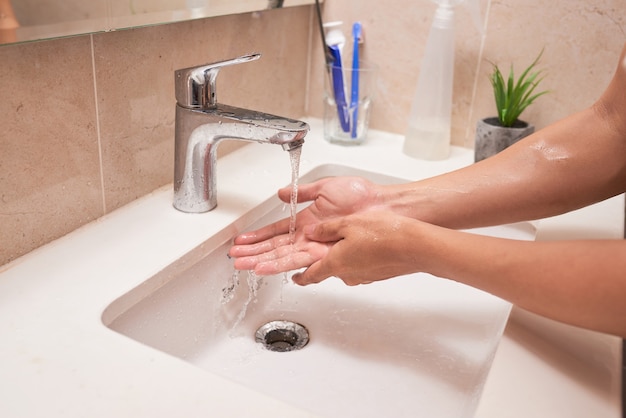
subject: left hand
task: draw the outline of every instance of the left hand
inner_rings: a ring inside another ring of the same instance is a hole
[[[421,244],[424,240],[420,235],[427,232],[432,228],[439,228],[387,211],[371,211],[335,219],[305,227],[304,234],[309,240],[330,243],[327,255],[315,262],[306,270],[293,276],[294,283],[303,285],[321,282],[330,276],[336,276],[349,285],[364,284],[418,271],[424,271],[428,258],[421,250]]]
[[[298,202],[312,202],[309,206],[298,213],[296,219],[296,229],[293,244],[288,233],[290,219],[287,218],[253,231],[244,233],[235,238],[234,245],[229,252],[230,256],[235,257],[235,268],[241,270],[253,270],[260,275],[270,275],[306,267],[325,256],[332,243],[312,241],[306,238],[302,232],[304,226],[366,210],[379,204],[380,187],[360,177],[328,177],[309,184],[299,185]],[[279,198],[285,202],[289,202],[291,192],[290,188],[279,189]]]

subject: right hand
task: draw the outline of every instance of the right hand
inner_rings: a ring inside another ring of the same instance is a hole
[[[328,177],[309,184],[300,185],[298,191],[298,203],[312,201],[310,205],[297,214],[294,242],[290,243],[289,230],[290,218],[284,219],[256,230],[244,233],[235,238],[234,245],[229,251],[229,255],[237,259],[234,265],[238,270],[252,270],[261,275],[269,275],[307,267],[324,256],[332,244],[327,242],[323,243],[312,241],[305,237],[303,231],[304,226],[364,211],[372,208],[378,204],[379,186],[359,177]],[[288,203],[291,195],[291,187],[279,189],[278,196],[282,201]]]

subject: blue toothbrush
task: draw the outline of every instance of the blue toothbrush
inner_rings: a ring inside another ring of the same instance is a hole
[[[362,34],[362,26],[360,22],[355,22],[353,25],[353,55],[352,70],[351,93],[350,109],[352,113],[351,122],[351,138],[356,138],[357,136],[359,93],[359,43],[361,42]]]
[[[337,107],[338,115],[341,127],[344,132],[350,132],[350,128],[349,111],[345,95],[342,63],[340,50],[338,45],[329,45],[328,48],[333,58],[332,73],[333,90]]]

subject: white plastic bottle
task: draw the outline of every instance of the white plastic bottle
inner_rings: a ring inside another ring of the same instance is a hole
[[[429,160],[440,160],[448,157],[450,150],[450,140],[454,60],[454,5],[459,0],[436,0],[438,5],[428,37],[423,58],[416,91],[409,118],[408,128],[405,138],[403,152],[412,157]]]

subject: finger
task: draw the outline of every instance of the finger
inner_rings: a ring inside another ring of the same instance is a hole
[[[234,263],[234,268],[238,270],[255,270],[259,263],[270,262],[275,260],[279,258],[273,251],[258,255],[246,256],[237,258]]]
[[[306,252],[295,252],[271,261],[266,261],[258,263],[254,269],[254,272],[258,275],[271,275],[296,270],[310,265],[313,260],[310,254]]]
[[[253,231],[245,232],[235,237],[234,244],[241,245],[245,245],[257,243],[269,239],[278,235],[285,234],[289,231],[290,219],[286,218]]]
[[[237,270],[254,270],[254,269],[258,263],[258,260],[256,256],[246,256],[248,257],[243,257],[237,258],[234,262],[234,268]]]
[[[310,240],[320,242],[336,242],[344,238],[342,231],[343,219],[338,219],[319,223],[315,225],[306,225],[303,229],[305,237]]]
[[[332,276],[332,274],[325,272],[324,262],[322,260],[314,263],[303,272],[294,274],[292,277],[292,279],[296,284],[304,286],[311,284],[319,283],[328,278]]]
[[[275,245],[271,242],[276,240],[269,240],[258,246],[255,245],[231,248],[231,252],[236,253],[238,249],[242,252],[248,251],[249,247],[259,247],[253,250],[261,250],[256,252],[252,251],[247,255],[243,255],[235,260],[235,268],[239,270],[256,270],[258,264],[269,263],[282,259],[286,259],[292,256],[299,251],[289,242],[289,237],[285,235],[286,239],[281,237],[282,242],[281,245]],[[269,244],[266,248],[265,244]],[[313,262],[312,259],[309,264]],[[296,268],[302,267],[301,265]]]
[[[298,195],[297,202],[299,203],[311,201],[315,200],[317,198],[320,188],[330,179],[326,178],[311,183],[301,184],[298,187]],[[287,187],[279,189],[278,194],[279,198],[284,202],[289,203],[291,196],[292,187]]]
[[[276,249],[290,244],[290,240],[289,235],[285,234],[257,243],[244,245],[234,245],[229,250],[229,255],[234,258],[253,256],[270,252]]]
[[[260,274],[273,274],[307,267],[327,254],[333,243],[325,243],[310,242],[294,246],[290,244],[279,247],[267,253],[254,255],[254,256],[238,258],[235,262],[235,268],[242,270],[254,270]],[[262,266],[260,264],[268,264]]]
[[[269,252],[281,247],[290,245],[291,242],[288,234],[283,234],[254,244],[234,245],[229,249],[229,255],[234,258],[258,255]]]

